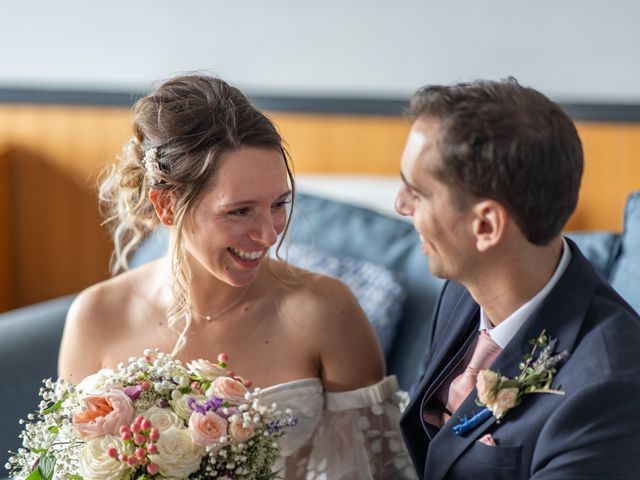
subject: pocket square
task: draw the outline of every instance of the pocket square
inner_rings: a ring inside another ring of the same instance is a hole
[[[489,446],[497,446],[491,434],[485,434],[485,435],[481,437],[478,441],[479,442]]]

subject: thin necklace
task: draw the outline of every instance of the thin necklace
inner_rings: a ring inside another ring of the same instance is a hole
[[[210,315],[199,313],[191,309],[192,316],[198,317],[208,322],[210,322],[219,317],[237,305],[245,296],[250,289],[251,285],[250,283],[243,291],[236,300],[235,300],[230,304],[214,315]]]

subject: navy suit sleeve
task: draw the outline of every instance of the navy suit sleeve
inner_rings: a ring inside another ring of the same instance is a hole
[[[569,398],[552,414],[539,436],[532,464],[532,479],[541,480],[578,478],[583,479],[640,479],[640,389],[640,380],[636,376],[611,376],[605,381],[587,386]]]

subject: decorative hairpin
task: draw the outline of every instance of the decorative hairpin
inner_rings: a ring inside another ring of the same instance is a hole
[[[161,182],[162,180],[158,178],[162,173],[160,166],[157,160],[157,148],[153,147],[145,151],[143,159],[144,167],[151,180],[150,184],[154,185]]]

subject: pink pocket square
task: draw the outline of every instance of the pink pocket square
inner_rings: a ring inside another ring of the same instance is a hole
[[[491,434],[486,434],[483,436],[478,440],[479,442],[489,446],[496,446],[496,444]]]

